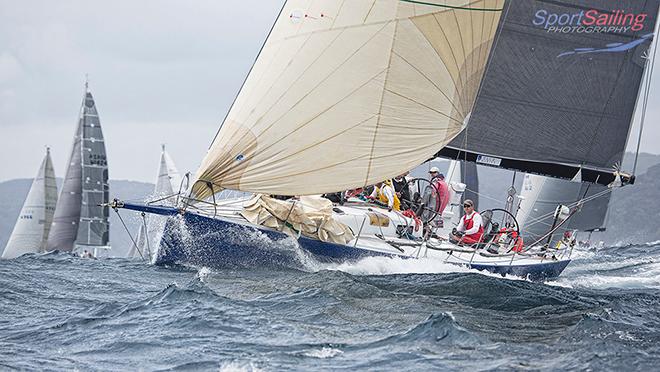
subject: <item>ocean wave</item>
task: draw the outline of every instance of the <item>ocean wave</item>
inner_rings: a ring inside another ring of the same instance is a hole
[[[383,339],[362,345],[356,345],[350,348],[370,349],[384,347],[390,347],[396,344],[405,344],[410,345],[422,343],[431,343],[435,345],[449,345],[463,347],[474,348],[487,341],[459,325],[453,315],[449,311],[433,314],[410,329],[402,333],[389,336]]]

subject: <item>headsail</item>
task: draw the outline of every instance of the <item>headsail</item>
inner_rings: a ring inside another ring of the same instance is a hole
[[[86,90],[70,158],[63,186],[56,209],[52,228],[48,238],[47,249],[51,250],[72,251],[78,245],[101,246],[107,246],[109,239],[109,208],[98,206],[109,201],[108,171],[104,140],[96,107],[91,93]]]
[[[72,251],[74,248],[74,243],[77,236],[80,219],[80,215],[82,195],[82,169],[81,165],[82,153],[81,149],[82,117],[78,123],[67,168],[55,211],[52,225],[48,237],[47,246],[46,250]]]
[[[507,3],[507,17],[503,22],[497,45],[492,51],[490,64],[467,129],[437,155],[446,157],[465,159],[483,164],[563,178],[572,179],[579,173],[582,181],[608,184],[614,180],[613,170],[622,160],[645,65],[645,54],[652,41],[660,0],[640,1],[567,0],[547,1],[513,0]]]
[[[172,159],[169,154],[165,149],[165,145],[162,145],[162,149],[158,176],[154,192],[154,196],[161,197],[172,195],[178,192],[180,187],[181,177]],[[167,201],[171,202],[174,200],[169,200]]]
[[[422,163],[462,130],[471,112],[498,24],[504,0],[457,0],[453,1],[365,0],[311,2],[295,0],[285,4],[260,54],[199,169],[192,190],[195,197],[202,199],[224,188],[272,194],[303,195],[333,192],[372,184],[402,173]]]
[[[33,182],[8,242],[2,254],[2,258],[14,258],[26,253],[36,253],[44,250],[51,225],[57,200],[57,188],[55,176],[49,149],[48,150],[42,162],[37,175]]]

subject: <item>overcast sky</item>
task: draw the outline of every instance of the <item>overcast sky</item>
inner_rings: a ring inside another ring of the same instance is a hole
[[[34,177],[46,147],[50,145],[57,176],[63,178],[82,97],[85,74],[89,74],[90,88],[96,100],[106,141],[111,178],[155,182],[161,142],[166,145],[180,171],[195,171],[260,48],[282,4],[282,0],[201,0],[61,1],[0,0],[0,180]],[[660,90],[660,73],[655,73],[642,151],[660,154]]]

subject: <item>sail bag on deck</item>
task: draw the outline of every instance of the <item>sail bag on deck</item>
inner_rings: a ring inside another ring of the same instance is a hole
[[[270,227],[285,232],[291,236],[303,235],[318,240],[340,244],[347,244],[355,237],[349,227],[333,218],[333,205],[331,201],[325,198],[317,196],[304,196],[297,200],[280,200],[264,195],[257,195],[245,203],[241,214],[246,220],[254,224]]]

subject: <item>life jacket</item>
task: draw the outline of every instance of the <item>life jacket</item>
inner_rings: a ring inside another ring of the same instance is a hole
[[[415,212],[409,209],[402,212],[402,214],[403,216],[414,219],[415,223],[415,231],[418,231],[420,226],[422,225],[422,221],[421,220],[415,213]]]
[[[380,188],[377,187],[377,194],[380,202],[389,205],[389,201],[387,197],[383,192],[383,188],[388,186],[392,188],[392,194],[394,199],[393,204],[393,209],[399,211],[400,209],[400,201],[394,190],[390,181],[389,180],[384,182],[384,186]]]
[[[475,241],[479,241],[482,239],[484,232],[484,227],[479,225],[479,229],[476,233],[472,234],[465,235],[464,238],[468,238],[473,240]],[[468,219],[466,214],[462,217],[463,219],[465,231],[472,229],[473,225],[473,220],[477,212],[475,211],[472,215],[472,217]]]
[[[507,237],[510,237],[514,243],[511,249],[513,251],[519,253],[523,251],[524,245],[523,237],[519,235],[515,230],[509,229],[505,227],[499,230],[497,235],[494,241],[504,243]]]

